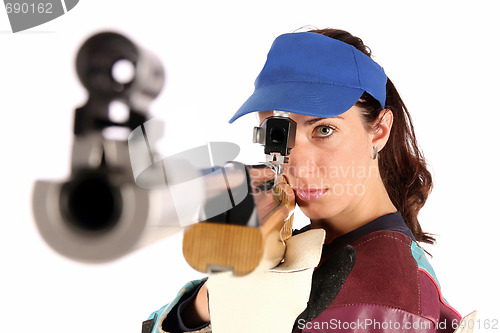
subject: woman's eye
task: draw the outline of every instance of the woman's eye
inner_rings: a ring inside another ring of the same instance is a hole
[[[324,126],[319,126],[315,128],[315,132],[314,135],[318,137],[323,138],[327,137],[333,134],[335,130],[334,129],[334,128],[330,126],[326,126],[322,125]]]

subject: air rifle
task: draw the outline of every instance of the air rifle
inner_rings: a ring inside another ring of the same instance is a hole
[[[292,213],[295,205],[293,192],[283,178],[283,166],[294,143],[295,124],[285,113],[277,112],[254,131],[254,141],[265,145],[266,162],[262,165],[252,166],[232,162],[239,152],[238,145],[226,142],[213,142],[163,159],[155,150],[155,142],[162,136],[163,124],[149,115],[149,104],[163,89],[165,74],[161,63],[154,55],[138,46],[125,36],[111,31],[93,35],[83,43],[77,55],[76,66],[79,79],[88,92],[88,102],[75,110],[70,176],[63,181],[40,180],[35,183],[32,202],[36,225],[43,239],[57,252],[72,259],[89,262],[104,262],[116,259],[136,249],[185,229],[183,252],[188,263],[201,272],[209,272],[230,270],[236,275],[245,275],[261,264],[271,267],[279,263],[283,255],[286,240],[291,236]],[[125,108],[127,115],[121,122],[110,117],[112,105],[117,103]],[[127,134],[122,138],[108,137],[107,132],[118,129]],[[125,75],[119,71],[124,67]]]

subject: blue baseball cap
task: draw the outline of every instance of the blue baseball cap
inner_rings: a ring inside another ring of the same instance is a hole
[[[256,79],[254,92],[232,117],[230,123],[243,115],[253,112],[275,110],[284,111],[316,117],[332,117],[342,114],[353,106],[365,91],[379,101],[383,108],[385,104],[387,78],[382,68],[368,56],[351,45],[321,34],[309,32],[283,34],[276,39],[269,52],[264,67]]]

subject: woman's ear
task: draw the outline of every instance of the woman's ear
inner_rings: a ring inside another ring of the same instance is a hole
[[[377,119],[375,122],[375,126],[373,131],[372,146],[377,146],[380,152],[386,144],[389,138],[394,119],[392,111],[388,109],[381,110]]]

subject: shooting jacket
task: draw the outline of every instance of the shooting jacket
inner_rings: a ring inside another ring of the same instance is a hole
[[[459,326],[461,317],[459,313],[448,304],[441,294],[441,288],[434,271],[428,261],[424,252],[416,242],[414,236],[406,225],[400,213],[396,212],[382,216],[367,224],[334,240],[332,243],[324,245],[321,262],[313,273],[311,293],[307,308],[297,319],[291,331],[295,333],[334,332],[452,332]],[[209,324],[194,328],[187,328],[182,321],[180,314],[183,310],[194,298],[198,290],[206,279],[188,282],[171,303],[152,313],[144,323],[142,333],[212,332]]]

